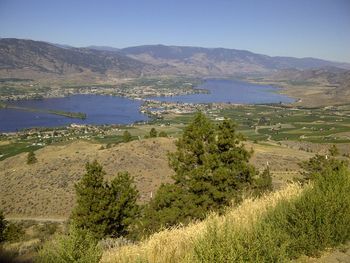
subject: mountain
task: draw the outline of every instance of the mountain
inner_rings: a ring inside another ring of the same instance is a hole
[[[0,76],[13,77],[13,76],[20,77],[40,78],[45,77],[49,78],[62,77],[73,77],[88,75],[92,78],[105,78],[106,76],[121,77],[138,77],[147,66],[146,64],[122,54],[114,52],[91,49],[83,48],[64,48],[56,45],[38,41],[15,39],[0,39]]]
[[[108,46],[97,46],[93,45],[85,47],[88,49],[91,49],[103,51],[119,52],[120,52],[120,49]]]
[[[0,42],[0,77],[13,78],[43,79],[51,81],[57,79],[61,81],[73,80],[84,82],[104,81],[121,78],[136,77],[143,75],[188,75],[221,77],[225,76],[230,77],[251,74],[270,74],[274,72],[288,69],[305,70],[328,67],[346,68],[350,69],[350,64],[333,62],[312,58],[275,57],[253,53],[249,51],[232,49],[152,45],[132,47],[121,49],[103,46],[91,46],[83,48],[78,48],[62,45],[30,40],[3,38]]]
[[[192,73],[212,75],[232,75],[238,73],[268,72],[272,70],[278,70],[291,68],[303,70],[306,69],[328,67],[337,67],[350,69],[350,64],[344,63],[332,62],[324,60],[312,58],[275,57],[253,53],[249,51],[232,49],[218,48],[189,47],[156,45],[147,45],[125,48],[120,51],[135,59],[162,67],[170,67],[182,73]]]

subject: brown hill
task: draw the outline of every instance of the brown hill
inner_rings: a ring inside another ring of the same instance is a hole
[[[171,181],[170,177],[173,172],[168,166],[167,151],[175,151],[174,139],[166,138],[157,138],[131,142],[126,144],[123,143],[108,149],[100,150],[101,145],[85,141],[77,141],[64,145],[47,146],[35,152],[38,162],[32,165],[26,165],[26,154],[22,154],[0,161],[0,197],[1,203],[0,208],[4,210],[5,214],[10,217],[39,218],[67,218],[74,206],[75,196],[74,185],[81,177],[85,171],[84,164],[88,161],[98,160],[103,166],[107,173],[107,177],[111,178],[121,171],[127,171],[134,177],[138,188],[141,194],[141,201],[147,201],[161,183]],[[258,167],[263,168],[268,160],[271,168],[274,173],[274,181],[276,186],[297,175],[298,162],[310,158],[312,154],[279,146],[267,145],[259,145],[247,143],[248,148],[254,147],[255,153],[251,161]],[[286,171],[286,168],[295,171],[293,172]]]

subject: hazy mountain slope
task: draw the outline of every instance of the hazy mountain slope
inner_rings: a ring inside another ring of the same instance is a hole
[[[119,50],[111,47],[95,46],[84,48],[78,48],[38,41],[5,38],[0,40],[0,77],[13,78],[43,79],[50,80],[59,79],[64,81],[73,79],[79,81],[92,82],[98,80],[104,81],[124,77],[138,77],[142,75],[185,75],[208,76],[239,76],[243,74],[267,74],[285,69],[293,69],[302,70],[314,68],[333,67],[346,67],[350,68],[350,64],[333,62],[311,58],[273,57],[253,53],[248,51],[231,49],[153,45],[124,48]]]
[[[231,75],[239,73],[268,72],[272,70],[278,70],[290,68],[301,69],[301,70],[314,68],[329,67],[345,67],[350,69],[350,64],[333,62],[312,58],[275,57],[258,54],[243,50],[218,48],[185,47],[175,46],[153,45],[146,45],[144,46],[139,46],[122,49],[121,51],[138,60],[164,67],[171,66],[176,68],[184,73],[193,73],[213,75]]]
[[[0,39],[0,69],[1,75],[10,76],[16,75],[17,76],[26,75],[28,72],[33,74],[34,78],[38,75],[52,77],[58,76],[80,74],[87,73],[93,76],[104,76],[111,74],[117,77],[126,76],[134,77],[140,75],[142,71],[146,66],[145,64],[119,53],[89,49],[79,48],[63,48],[58,46],[43,42],[29,40],[13,39]]]

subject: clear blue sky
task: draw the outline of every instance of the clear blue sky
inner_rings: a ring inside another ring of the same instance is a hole
[[[119,0],[112,1],[98,0],[94,1],[82,0],[0,0],[0,37],[12,37],[39,40],[76,46],[103,45],[120,47],[149,44],[184,45],[211,47],[222,47],[249,50],[258,53],[276,56],[317,57],[337,61],[350,62],[350,0],[227,0]]]

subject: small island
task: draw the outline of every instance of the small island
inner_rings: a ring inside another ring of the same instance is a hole
[[[25,107],[17,106],[1,103],[0,104],[0,108],[16,109],[19,110],[34,112],[38,112],[51,114],[63,116],[70,118],[80,119],[85,120],[87,116],[86,113],[78,112],[71,112],[59,110],[47,109],[42,109]]]

